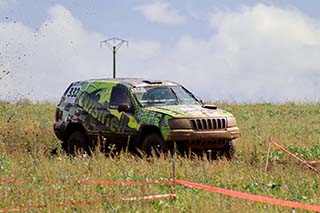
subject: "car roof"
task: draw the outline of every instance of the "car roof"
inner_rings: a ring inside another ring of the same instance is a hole
[[[141,78],[103,78],[99,79],[90,79],[82,82],[111,82],[127,84],[131,85],[133,87],[141,87],[157,85],[170,86],[176,86],[180,84],[166,80],[149,80]]]

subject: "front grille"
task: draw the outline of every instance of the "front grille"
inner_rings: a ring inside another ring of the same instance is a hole
[[[204,118],[202,119],[198,118],[200,119],[191,119],[191,121],[192,129],[196,131],[203,131],[214,130],[225,129],[227,126],[226,118]]]

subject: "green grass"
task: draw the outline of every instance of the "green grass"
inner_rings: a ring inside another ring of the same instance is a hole
[[[10,183],[0,183],[0,208],[7,208],[23,206],[46,205],[45,211],[114,212],[153,212],[157,211],[176,212],[290,212],[290,208],[258,203],[229,197],[211,192],[176,185],[177,196],[176,200],[164,199],[153,201],[121,201],[120,195],[142,195],[168,193],[172,191],[171,186],[163,185],[133,186],[116,186],[81,184],[69,181],[80,179],[112,181],[155,181],[170,180],[172,176],[172,164],[170,159],[155,159],[149,161],[135,157],[127,153],[120,153],[118,157],[112,158],[106,158],[102,153],[96,152],[92,157],[78,156],[73,158],[65,155],[58,148],[58,155],[50,156],[50,150],[59,146],[60,142],[55,137],[52,128],[55,107],[50,104],[30,104],[26,103],[14,105],[2,103],[0,107],[0,177],[9,177],[25,181],[24,184]],[[320,206],[320,175],[301,166],[298,162],[272,147],[268,170],[264,171],[267,157],[268,137],[272,136],[277,142],[305,160],[315,160],[320,159],[320,104],[310,104],[298,105],[289,103],[281,105],[261,104],[220,104],[221,107],[231,112],[236,116],[241,132],[241,138],[236,140],[237,155],[236,160],[231,162],[224,160],[209,162],[205,160],[176,158],[176,177],[180,179],[260,195],[312,204]],[[95,201],[106,200],[105,204],[87,205],[79,207],[52,207],[52,205],[80,201]],[[100,197],[107,194],[112,196],[107,197]]]

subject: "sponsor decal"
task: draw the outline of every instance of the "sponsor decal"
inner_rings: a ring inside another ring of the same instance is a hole
[[[101,90],[97,90],[97,91],[89,94],[86,92],[84,92],[79,96],[78,105],[88,113],[95,119],[110,129],[111,132],[114,132],[120,134],[124,133],[127,128],[128,130],[129,117],[123,113],[119,119],[111,113],[108,109],[108,101],[103,104],[102,104],[98,102],[100,95],[97,95],[98,92],[101,93]]]

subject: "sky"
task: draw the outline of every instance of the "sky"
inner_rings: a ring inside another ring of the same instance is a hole
[[[0,0],[0,100],[9,100],[14,101],[26,98],[38,101],[50,100],[57,101],[71,82],[85,79],[112,77],[112,51],[105,45],[100,46],[100,42],[108,38],[117,37],[128,41],[128,45],[124,45],[117,51],[117,77],[139,77],[147,79],[168,80],[179,82],[203,100],[217,102],[273,103],[294,102],[320,102],[320,0],[266,0],[262,1],[248,0],[174,0],[124,0],[120,1],[102,0]]]

